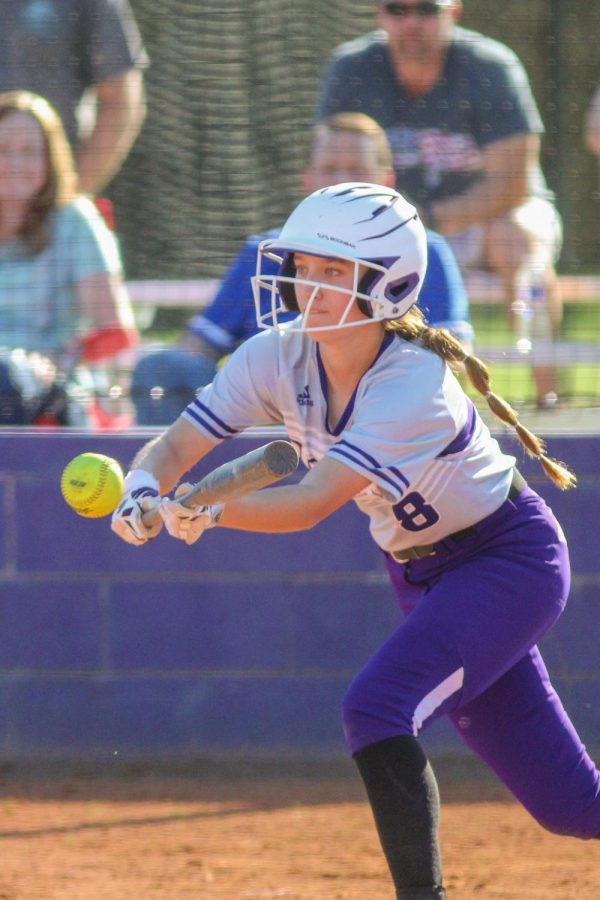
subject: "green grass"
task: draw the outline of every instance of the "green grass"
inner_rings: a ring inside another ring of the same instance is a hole
[[[583,364],[562,367],[559,374],[561,398],[574,405],[600,405],[600,366]],[[567,341],[597,342],[600,350],[600,297],[597,302],[565,304],[561,339]],[[515,363],[493,363],[490,367],[495,391],[511,402],[533,403],[535,395],[529,366]],[[514,339],[506,323],[502,309],[498,304],[479,304],[471,306],[471,318],[478,344],[491,346],[512,346]],[[145,335],[145,339],[170,343],[176,341],[190,316],[189,310],[167,309],[159,311],[151,329]]]
[[[595,341],[600,345],[600,297],[597,302],[589,303],[571,303],[565,304],[560,339],[586,342]],[[508,327],[501,307],[497,304],[479,304],[471,306],[471,320],[479,343],[495,346],[512,343],[513,338]]]
[[[588,364],[575,364],[559,368],[560,392],[562,399],[574,405],[600,404],[600,366]],[[593,303],[571,303],[565,305],[560,338],[565,341],[597,343],[600,352],[600,301]],[[528,403],[534,401],[535,393],[529,366],[516,363],[492,363],[490,369],[495,391],[511,401]],[[512,345],[514,339],[507,325],[501,308],[495,304],[482,304],[471,306],[471,318],[478,344],[492,346]]]
[[[600,405],[600,367],[583,364],[560,368],[559,373],[559,393],[562,401],[577,406]],[[512,403],[532,403],[536,397],[530,369],[526,365],[491,363],[490,368],[493,390]],[[473,397],[479,396],[469,388],[468,393]]]

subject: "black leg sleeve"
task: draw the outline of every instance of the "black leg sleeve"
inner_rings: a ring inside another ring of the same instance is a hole
[[[439,820],[439,794],[434,774],[421,746],[415,738],[407,735],[389,739],[367,746],[354,755],[354,759],[364,783],[381,843],[396,888],[398,900],[416,900],[422,898],[444,898],[438,834]]]

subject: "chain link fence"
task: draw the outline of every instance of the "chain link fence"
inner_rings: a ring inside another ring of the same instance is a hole
[[[374,28],[374,0],[304,0],[300,2],[259,0],[161,0],[159,12],[155,0],[131,0],[152,62],[146,78],[150,112],[144,130],[120,175],[110,187],[115,202],[128,278],[217,278],[246,235],[281,223],[299,197],[299,174],[305,162],[306,137],[312,121],[317,87],[326,59],[336,44]],[[600,29],[600,4],[582,0],[511,0],[466,0],[462,23],[507,43],[519,54],[529,73],[547,130],[543,148],[543,164],[550,186],[554,189],[565,224],[565,242],[560,266],[563,273],[599,270],[598,256],[600,213],[597,163],[584,148],[582,134],[584,113],[596,83],[600,80],[600,54],[596,37]]]

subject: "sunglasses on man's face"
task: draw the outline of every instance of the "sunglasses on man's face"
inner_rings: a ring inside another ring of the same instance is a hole
[[[436,2],[433,0],[421,0],[421,2],[414,4],[407,4],[399,2],[390,2],[381,4],[384,12],[391,16],[399,18],[404,18],[413,14],[423,18],[437,16],[444,8],[448,8],[449,4]]]

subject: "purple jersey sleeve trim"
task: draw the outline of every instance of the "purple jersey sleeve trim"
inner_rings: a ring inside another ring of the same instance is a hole
[[[348,459],[356,464],[372,477],[374,473],[381,479],[388,483],[395,491],[401,495],[404,493],[404,488],[399,486],[396,481],[389,477],[383,470],[376,467],[368,467],[359,459],[351,453],[336,446],[328,451],[328,455],[338,456]]]
[[[471,400],[467,398],[468,410],[468,415],[466,423],[453,440],[447,447],[438,454],[437,458],[440,458],[463,451],[469,444],[473,436],[477,422],[477,412]]]
[[[187,408],[185,412],[214,435],[220,438],[225,438],[237,434],[239,430],[229,427],[221,420],[197,398]],[[216,425],[221,431],[214,430]]]
[[[350,459],[371,473],[375,473],[392,485],[398,491],[402,494],[409,483],[400,471],[394,467],[383,467],[371,456],[360,448],[353,445],[342,439],[328,451],[328,455],[337,453]]]
[[[219,440],[223,440],[230,435],[225,435],[219,432],[210,425],[203,417],[199,415],[189,406],[184,410],[183,415],[188,417],[202,426],[209,433]]]
[[[395,475],[402,483],[404,488],[409,486],[409,482],[401,472],[401,471],[394,467],[382,467],[380,463],[373,457],[361,448],[351,444],[345,440],[341,440],[331,448],[329,452],[335,451],[338,447],[342,446],[346,447],[351,451],[365,458],[370,464],[373,471],[380,471],[384,468]]]

